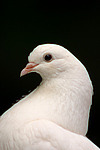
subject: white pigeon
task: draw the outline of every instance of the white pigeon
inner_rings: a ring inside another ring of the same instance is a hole
[[[0,119],[0,150],[100,150],[98,147],[85,137],[87,132],[90,107],[92,102],[92,95],[93,91],[92,84],[89,77],[88,73],[82,63],[66,49],[64,47],[54,44],[44,44],[36,47],[30,54],[28,58],[29,62],[26,67],[22,70],[21,75],[22,76],[28,73],[32,72],[36,72],[40,74],[42,78],[41,84],[32,92],[13,106],[2,115]]]

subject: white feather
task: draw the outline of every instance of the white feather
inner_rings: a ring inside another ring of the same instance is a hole
[[[52,44],[44,44],[36,47],[29,57],[29,62],[35,62],[38,66],[34,67],[34,71],[40,74],[42,78],[42,81],[39,87],[38,87],[30,94],[13,106],[1,116],[0,121],[0,150],[76,150],[74,149],[81,150],[99,150],[96,146],[85,137],[84,137],[87,131],[88,125],[88,121],[90,108],[92,101],[92,95],[93,91],[91,82],[88,74],[84,66],[80,63],[78,59],[72,55],[69,51],[62,47],[58,45]],[[52,54],[52,61],[48,62],[44,61],[44,54]]]

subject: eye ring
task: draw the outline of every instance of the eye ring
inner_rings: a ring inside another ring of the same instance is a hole
[[[50,62],[52,59],[52,55],[50,54],[46,54],[44,55],[44,59],[46,62]]]

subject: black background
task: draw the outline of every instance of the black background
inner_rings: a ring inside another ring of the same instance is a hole
[[[3,1],[0,7],[0,26],[1,32],[0,37],[1,35],[0,50],[0,115],[9,108],[13,104],[23,96],[21,95],[27,94],[31,91],[38,85],[41,80],[40,76],[36,74],[30,74],[20,78],[20,72],[27,63],[27,58],[29,54],[33,48],[40,44],[47,43],[55,43],[63,46],[71,51],[86,67],[90,75],[94,87],[94,91],[93,102],[91,110],[89,128],[87,136],[97,145],[100,146],[99,133],[100,135],[100,111],[99,88],[100,82],[99,77],[100,69],[99,64],[100,66],[100,5],[99,1],[90,2],[88,1],[72,1],[72,0],[64,2],[62,1],[42,1],[36,0],[32,2],[29,1],[25,2]]]

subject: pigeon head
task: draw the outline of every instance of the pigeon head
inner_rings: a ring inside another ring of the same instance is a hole
[[[27,65],[22,71],[21,74],[21,76],[31,72],[36,72],[40,74],[43,79],[49,79],[53,77],[58,77],[56,76],[60,74],[58,73],[64,71],[65,63],[66,61],[65,60],[67,56],[66,50],[61,46],[54,44],[42,44],[44,45],[40,45],[35,48],[30,54],[28,58],[29,63]]]
[[[36,47],[30,54],[28,58],[29,63],[26,66],[23,70],[22,69],[21,76],[22,76],[28,73],[35,72],[39,73],[41,76],[43,80],[47,80],[53,78],[58,78],[65,74],[71,76],[71,72],[69,71],[73,70],[73,73],[75,69],[75,65],[77,67],[78,62],[79,63],[78,59],[73,56],[70,52],[63,47],[55,44],[44,44]]]

